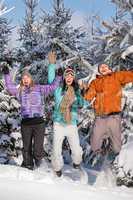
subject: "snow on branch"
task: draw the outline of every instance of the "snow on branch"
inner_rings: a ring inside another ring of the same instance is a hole
[[[121,8],[127,11],[133,12],[133,1],[131,0],[113,0],[111,1],[120,7],[118,8]]]
[[[125,36],[120,45],[121,48],[123,48],[126,43],[128,43],[129,38],[130,36],[133,37],[133,27],[131,27],[131,28],[127,34]]]
[[[131,46],[130,46],[122,53],[121,57],[122,59],[126,59],[126,55],[127,56],[131,54],[133,54],[133,45]]]
[[[81,62],[83,66],[87,67],[89,69],[89,73],[87,77],[86,75],[86,77],[81,79],[81,80],[89,83],[90,82],[94,79],[96,74],[97,74],[97,68],[96,64],[95,66],[93,66],[86,60],[81,56],[80,57],[79,53],[73,50],[72,50],[58,39],[56,37],[54,40],[53,38],[53,43],[58,45],[61,49],[64,49],[62,50],[72,56],[72,58],[66,60],[61,63],[61,66],[67,66],[70,62],[72,63],[73,61],[80,62]]]
[[[4,0],[1,0],[0,3],[0,17],[4,14],[8,13],[9,12],[15,8],[15,7],[10,8],[8,9],[4,4]]]
[[[83,65],[87,67],[92,73],[95,73],[95,70],[93,66],[86,60],[81,56],[80,57],[79,53],[73,50],[72,50],[58,39],[57,38],[53,39],[53,43],[56,44],[61,48],[67,53],[72,56],[74,57],[70,59],[69,59],[62,63],[67,63],[73,60],[74,62],[74,60],[78,60],[83,63]]]
[[[61,66],[69,66],[74,62],[80,62],[80,58],[77,56],[73,56],[73,57],[66,60],[61,63]]]

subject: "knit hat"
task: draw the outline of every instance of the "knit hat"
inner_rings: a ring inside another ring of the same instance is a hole
[[[75,77],[75,72],[72,68],[68,67],[69,68],[65,69],[64,73],[64,77],[65,77],[70,74]]]
[[[32,76],[28,70],[26,70],[22,72],[21,78],[23,78],[24,75],[25,77],[25,75],[31,78],[32,79],[33,79]]]

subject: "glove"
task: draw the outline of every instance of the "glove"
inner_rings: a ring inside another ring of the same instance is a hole
[[[57,75],[59,76],[63,76],[63,69],[61,68],[60,67],[57,71]]]
[[[1,67],[3,74],[9,74],[9,65],[5,62],[4,61],[1,65]]]

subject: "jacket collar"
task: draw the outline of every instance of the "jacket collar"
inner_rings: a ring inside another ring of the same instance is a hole
[[[114,73],[112,72],[106,75],[97,74],[96,77],[97,78],[99,79],[102,78],[109,76],[110,76]]]

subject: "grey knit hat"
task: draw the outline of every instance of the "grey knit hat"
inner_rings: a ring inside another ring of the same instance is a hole
[[[33,78],[29,71],[27,70],[26,70],[22,72],[21,78],[23,78],[24,75],[25,77],[25,75],[31,78],[32,80]]]

